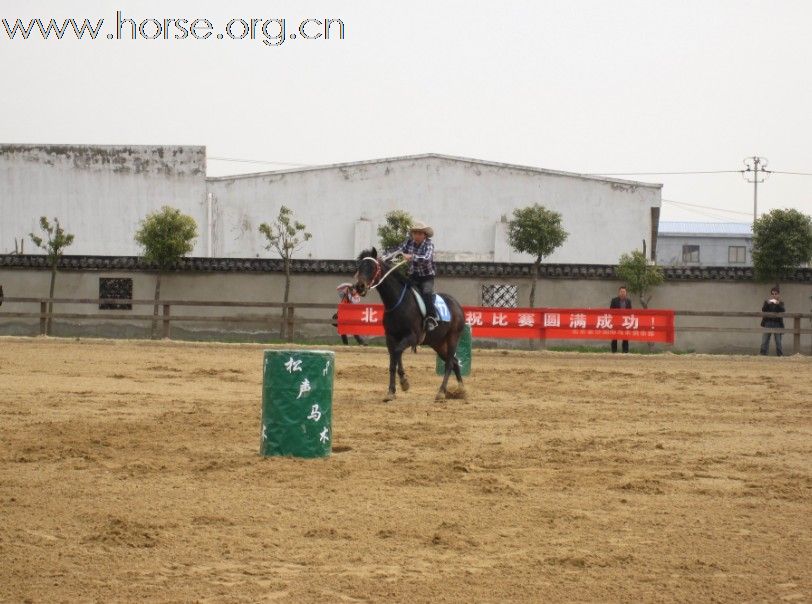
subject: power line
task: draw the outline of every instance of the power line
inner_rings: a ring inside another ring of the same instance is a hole
[[[739,212],[695,204],[689,204],[685,202],[679,202],[663,200],[664,204],[672,205],[677,209],[699,215],[719,221],[740,221],[739,214],[749,216],[749,214],[743,212]],[[731,216],[729,213],[737,214],[737,216]]]
[[[587,173],[586,176],[626,176],[649,175],[683,175],[706,174],[737,173],[745,172],[742,170],[720,170],[718,171],[689,171],[667,172],[632,172],[610,173]]]
[[[307,167],[311,164],[306,164],[264,160],[242,159],[210,156],[208,159],[212,160],[234,162],[241,163],[264,164],[279,165],[295,167]]]
[[[753,171],[752,167],[751,169],[739,170],[700,171],[657,172],[631,172],[609,173],[602,172],[600,173],[585,173],[586,176],[626,176],[649,175],[685,175],[708,174],[738,173],[743,174]],[[766,170],[760,169],[760,172],[772,174],[798,175],[805,176],[812,176],[812,173],[789,171]]]
[[[730,222],[730,217],[719,214],[712,212],[705,211],[700,209],[695,209],[688,207],[679,207],[680,210],[701,216],[707,219],[711,219],[715,221],[726,222]],[[665,218],[660,218],[663,220]]]
[[[687,206],[704,209],[718,211],[735,214],[750,216],[750,214],[746,212],[735,211],[722,208],[715,207],[697,204],[693,204],[689,203],[663,199],[663,203],[668,203],[683,206]]]

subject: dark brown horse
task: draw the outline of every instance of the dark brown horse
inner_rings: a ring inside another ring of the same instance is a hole
[[[378,257],[376,249],[372,248],[361,253],[358,258],[357,269],[354,279],[357,291],[363,296],[372,289],[377,289],[385,309],[383,323],[390,360],[389,367],[390,379],[388,392],[384,400],[389,402],[395,398],[395,371],[399,375],[401,387],[405,392],[410,386],[403,367],[402,356],[404,351],[421,343],[432,347],[445,363],[445,374],[435,400],[446,399],[448,380],[453,369],[459,386],[458,395],[465,396],[459,363],[455,355],[458,343],[465,324],[464,314],[461,306],[452,296],[440,294],[451,314],[450,321],[441,321],[437,327],[423,335],[423,317],[406,277],[387,259]]]

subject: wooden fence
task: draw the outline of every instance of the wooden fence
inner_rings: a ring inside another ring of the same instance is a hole
[[[337,304],[258,302],[213,301],[159,300],[157,306],[162,309],[160,314],[119,313],[106,311],[91,313],[82,313],[48,312],[49,303],[58,304],[127,305],[156,307],[155,300],[88,299],[6,297],[1,300],[10,303],[38,303],[40,307],[39,312],[5,312],[0,307],[0,319],[12,318],[31,319],[40,319],[40,335],[48,335],[49,319],[112,320],[145,321],[153,323],[153,334],[157,333],[157,325],[161,326],[160,332],[162,338],[171,338],[171,325],[178,322],[251,323],[265,324],[272,328],[282,327],[281,337],[289,341],[293,341],[295,325],[324,324],[332,324],[332,319],[296,317],[295,309],[326,309],[335,312]],[[196,314],[176,315],[172,313],[172,307],[256,308],[263,309],[279,309],[280,313],[244,316],[236,315],[223,315],[213,316]]]
[[[0,302],[13,303],[39,304],[39,312],[11,312],[0,306],[0,320],[15,319],[39,319],[40,335],[48,335],[49,319],[112,320],[145,321],[153,323],[153,333],[165,338],[171,338],[171,327],[173,323],[185,322],[206,323],[253,323],[265,324],[272,328],[281,328],[280,338],[293,342],[295,326],[307,325],[332,324],[332,318],[312,318],[297,316],[296,309],[322,309],[327,316],[335,312],[337,304],[291,302],[287,304],[278,302],[195,301],[183,300],[159,300],[160,314],[141,314],[104,311],[93,313],[80,313],[48,312],[49,303],[58,304],[89,304],[97,306],[101,304],[143,306],[155,307],[155,300],[38,298],[28,297],[2,297]],[[675,310],[676,317],[758,318],[765,317],[781,317],[792,320],[792,326],[781,329],[772,329],[757,327],[697,326],[675,326],[675,332],[757,333],[774,333],[793,334],[792,353],[801,353],[801,334],[812,334],[812,328],[802,328],[802,319],[812,320],[812,313],[774,313],[719,311],[688,311]],[[280,314],[226,315],[173,314],[172,307],[252,308],[261,309],[278,309]]]

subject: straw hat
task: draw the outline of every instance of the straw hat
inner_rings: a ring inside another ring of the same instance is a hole
[[[421,232],[425,233],[426,237],[429,238],[433,237],[434,232],[432,227],[420,221],[415,221],[410,228],[410,232]]]

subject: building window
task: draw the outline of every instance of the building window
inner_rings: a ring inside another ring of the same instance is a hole
[[[746,246],[729,246],[728,250],[728,264],[742,264],[746,262]]]
[[[491,285],[482,285],[482,305],[488,307],[493,307],[516,308],[518,305],[518,286],[506,284],[493,284]]]
[[[682,257],[683,263],[687,264],[692,263],[696,264],[700,262],[700,246],[696,245],[683,245],[682,250]]]
[[[99,278],[99,299],[111,299],[132,300],[132,288],[133,282],[132,278]],[[99,309],[108,310],[132,310],[132,304],[103,303],[99,303]]]

